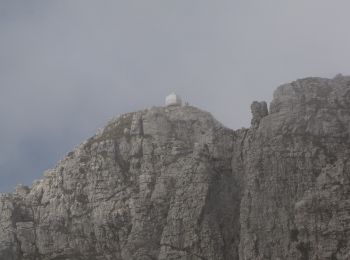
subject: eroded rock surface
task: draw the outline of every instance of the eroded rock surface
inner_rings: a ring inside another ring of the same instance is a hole
[[[246,167],[244,173],[246,184],[241,205],[241,226],[240,259],[250,260],[254,259],[307,260],[327,259],[332,260],[349,259],[350,245],[350,185],[349,157],[350,147],[350,77],[338,77],[334,79],[309,78],[297,81],[281,86],[275,91],[268,115],[261,119],[257,130],[249,130],[244,166]]]
[[[250,129],[230,130],[218,122],[208,113],[193,107],[157,107],[124,115],[109,122],[105,128],[71,152],[54,168],[44,173],[44,178],[29,187],[18,186],[14,193],[0,195],[0,260],[74,260],[78,259],[149,260],[155,259],[212,260],[293,260],[350,259],[350,139],[350,77],[340,76],[333,79],[309,78],[296,81],[279,87],[275,92],[268,112],[266,102],[253,102],[252,107],[252,125]]]
[[[234,259],[238,257],[239,231],[239,183],[232,174],[233,131],[224,127],[209,114],[192,107],[180,107],[156,108],[124,115],[110,122],[104,130],[81,145],[72,152],[53,169],[45,173],[44,179],[36,183],[27,191],[21,187],[14,193],[1,197],[0,208],[1,212],[0,233],[0,259],[146,259]]]

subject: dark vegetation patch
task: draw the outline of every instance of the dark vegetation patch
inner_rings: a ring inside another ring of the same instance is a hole
[[[90,159],[90,157],[88,156],[81,156],[79,161],[82,163],[87,163]]]
[[[16,205],[13,212],[14,220],[13,218],[14,223],[21,222],[32,222],[33,220],[33,215],[32,211],[23,205]]]
[[[103,132],[102,135],[96,138],[90,138],[85,145],[86,149],[90,150],[91,146],[95,143],[98,143],[107,140],[117,140],[123,137],[124,135],[126,138],[130,138],[129,134],[125,134],[124,131],[126,128],[130,130],[133,116],[133,113],[129,113],[122,116],[117,120],[111,123],[107,126],[106,127]]]
[[[101,151],[101,153],[100,153],[103,158],[106,159],[108,156],[108,152],[106,151]]]

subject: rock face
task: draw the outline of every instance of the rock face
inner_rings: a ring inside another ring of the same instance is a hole
[[[303,79],[279,87],[275,92],[268,116],[261,119],[258,128],[249,131],[245,144],[244,177],[245,181],[244,194],[241,203],[240,222],[241,226],[240,259],[290,259],[313,260],[320,259],[341,260],[350,259],[350,167],[349,157],[350,147],[350,77],[338,77],[332,80],[316,78]]]
[[[124,115],[108,123],[104,129],[69,153],[55,168],[44,173],[44,178],[29,187],[18,186],[14,193],[0,195],[0,260],[75,260],[79,259],[104,260],[163,260],[167,259],[200,260],[286,260],[314,260],[318,259],[341,260],[350,259],[350,118],[350,77],[337,76],[333,79],[309,78],[283,85],[276,90],[268,112],[266,102],[253,102],[252,107],[252,128],[233,131],[223,126],[208,113],[193,107],[158,107]]]
[[[45,173],[45,178],[33,185],[30,190],[17,189],[16,193],[3,196],[0,203],[1,215],[0,255],[0,259],[153,259],[234,259],[238,257],[239,233],[239,183],[232,174],[233,131],[224,127],[209,114],[192,107],[181,107],[156,108],[124,115],[108,124],[104,130],[78,147],[53,169]]]

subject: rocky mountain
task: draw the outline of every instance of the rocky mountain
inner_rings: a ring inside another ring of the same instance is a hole
[[[105,128],[71,152],[54,168],[44,173],[44,178],[30,187],[18,186],[14,193],[0,195],[0,260],[156,260],[174,259],[205,260],[346,260],[350,258],[350,77],[339,76],[332,79],[308,78],[283,85],[276,90],[268,110],[266,102],[252,102],[252,123],[249,129],[232,130],[225,127],[208,113],[191,106],[155,107],[146,110],[124,115],[108,123]]]

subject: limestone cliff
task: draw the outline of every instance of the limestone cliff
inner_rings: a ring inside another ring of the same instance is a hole
[[[349,160],[350,148],[350,77],[339,76],[333,79],[309,78],[297,81],[281,86],[275,91],[268,115],[261,119],[258,128],[249,130],[245,143],[244,172],[245,185],[241,202],[240,221],[240,259],[258,259],[343,260],[350,259],[350,164]]]
[[[108,123],[104,129],[69,153],[55,168],[44,173],[44,178],[29,188],[19,186],[14,193],[0,195],[0,260],[75,260],[79,259],[114,260],[190,259],[225,260],[327,259],[332,260],[350,259],[350,164],[348,160],[350,152],[350,77],[339,76],[333,79],[309,78],[296,81],[279,87],[275,92],[269,111],[265,102],[254,102],[251,107],[253,116],[251,128],[234,131],[223,126],[208,113],[190,106],[158,107],[124,115]]]

